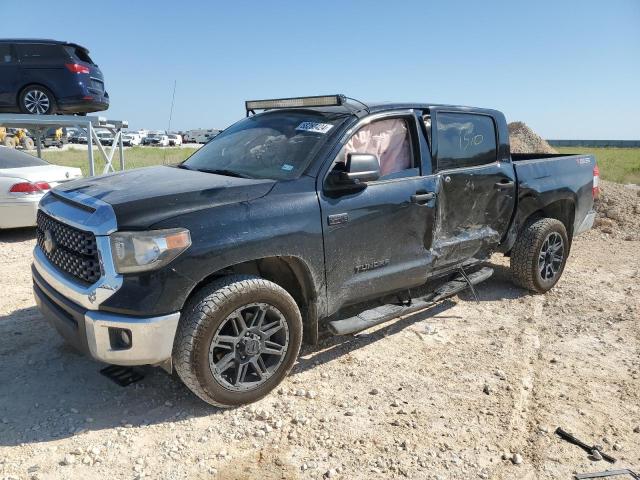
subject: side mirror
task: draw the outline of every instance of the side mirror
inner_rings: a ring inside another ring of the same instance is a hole
[[[333,191],[361,189],[366,187],[366,183],[380,179],[380,170],[379,161],[376,155],[372,154],[348,153],[345,170],[333,170],[329,173],[326,186],[328,190]]]

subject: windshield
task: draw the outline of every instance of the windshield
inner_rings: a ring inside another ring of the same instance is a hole
[[[302,174],[312,159],[337,127],[346,118],[346,114],[326,114],[316,111],[276,111],[246,118],[213,137],[211,141],[197,151],[182,164],[184,168],[206,171],[217,170],[231,172],[251,178],[266,178],[280,180],[296,178]]]

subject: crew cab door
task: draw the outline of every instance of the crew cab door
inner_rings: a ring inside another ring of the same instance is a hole
[[[439,186],[437,227],[434,242],[434,269],[460,264],[472,258],[483,259],[497,246],[508,228],[515,204],[516,183],[514,170],[510,160],[508,146],[506,142],[506,123],[503,116],[497,117],[484,113],[437,110],[431,112],[433,128],[432,137],[434,155],[436,160]],[[499,126],[504,127],[502,132]]]
[[[377,297],[383,294],[423,284],[431,259],[430,251],[435,214],[436,197],[430,194],[435,192],[436,182],[429,169],[425,172],[422,167],[421,152],[426,149],[424,138],[417,129],[419,119],[411,110],[367,117],[345,134],[341,142],[339,152],[328,169],[319,179],[319,195],[323,226],[328,309],[328,314],[332,314],[342,306]],[[344,164],[347,153],[365,153],[378,155],[382,175],[377,181],[367,182],[365,189],[355,192],[332,193],[326,190],[325,178],[328,171]]]

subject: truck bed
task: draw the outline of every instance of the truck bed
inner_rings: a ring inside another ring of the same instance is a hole
[[[594,170],[596,163],[594,155],[534,154],[511,154],[518,184],[518,210],[527,216],[530,210],[561,200],[569,200],[573,206],[573,232],[578,233],[591,225],[593,216],[588,217],[593,210],[593,196]]]

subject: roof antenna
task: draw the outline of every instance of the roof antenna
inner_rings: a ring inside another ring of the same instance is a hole
[[[173,111],[174,107],[175,97],[176,88],[177,80],[174,80],[173,92],[169,118],[167,133],[168,134],[171,130],[171,126]]]
[[[170,112],[168,126],[168,128],[166,132],[168,136],[171,130],[171,125],[174,106],[175,100],[175,96],[177,80],[174,80],[173,92],[172,97]],[[167,165],[166,164],[166,157],[167,153],[165,149],[163,152],[163,164]]]

